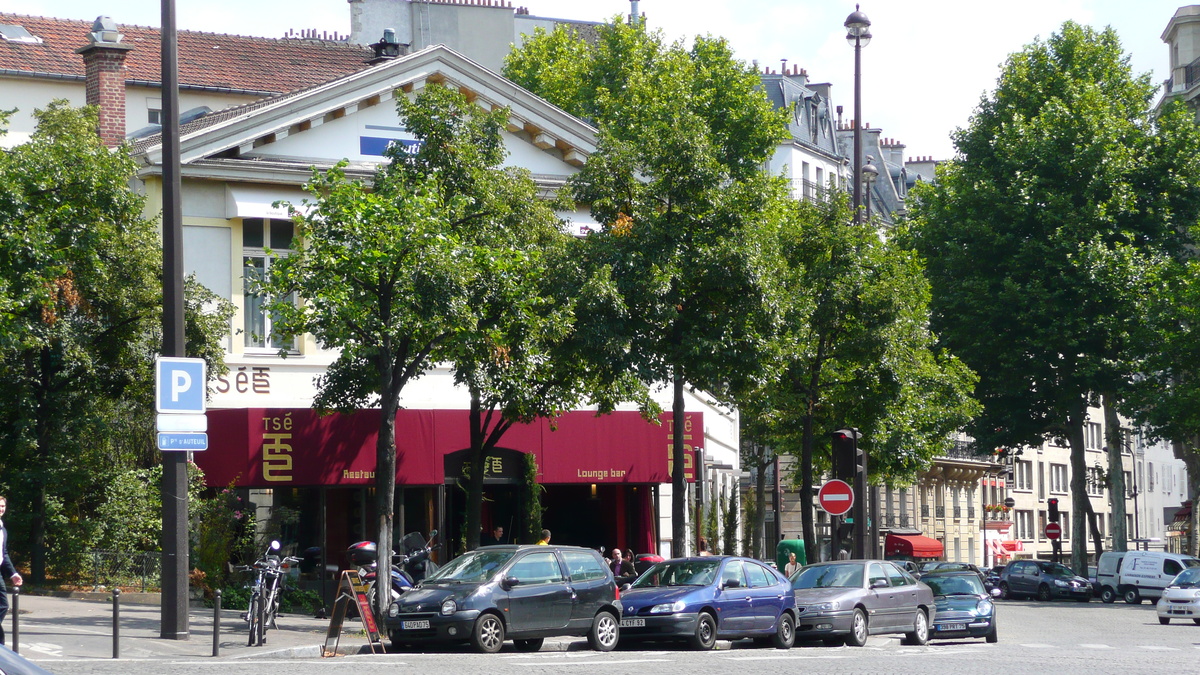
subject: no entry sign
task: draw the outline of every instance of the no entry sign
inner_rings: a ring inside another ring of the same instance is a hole
[[[843,481],[834,479],[827,482],[820,487],[818,494],[818,502],[821,508],[831,515],[840,516],[849,512],[854,504],[854,495],[853,490],[849,484]]]
[[[1051,540],[1056,540],[1060,538],[1062,531],[1061,525],[1057,523],[1048,523],[1045,527],[1044,532],[1046,537]]]

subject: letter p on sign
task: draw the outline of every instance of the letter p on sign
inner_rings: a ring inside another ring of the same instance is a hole
[[[162,357],[156,360],[156,407],[158,413],[204,413],[206,409],[206,364],[203,359]]]

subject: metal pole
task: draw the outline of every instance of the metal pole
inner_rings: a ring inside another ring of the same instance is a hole
[[[120,616],[120,589],[112,589],[113,607],[112,621],[113,623],[113,659],[120,659],[120,632],[119,630],[120,626],[119,622]]]
[[[220,650],[220,626],[222,598],[221,590],[217,588],[214,592],[213,644],[212,651],[212,657],[218,657]]]
[[[12,649],[14,653],[19,653],[19,639],[20,635],[19,622],[19,607],[20,587],[15,585],[12,589],[12,636]]]
[[[180,166],[177,38],[174,0],[161,0],[162,23],[161,38],[162,104],[163,286],[163,356],[186,357],[184,334],[183,251]],[[162,552],[161,637],[165,639],[188,639],[188,519],[186,454],[181,452],[166,452],[163,458],[162,495]]]
[[[862,171],[863,159],[862,148],[861,95],[861,38],[856,35],[854,50],[855,55],[854,78],[854,90],[853,149],[854,158],[853,171],[853,222],[860,223],[862,218],[860,211],[862,203]]]

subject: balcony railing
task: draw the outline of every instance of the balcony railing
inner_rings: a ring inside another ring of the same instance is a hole
[[[930,514],[929,507],[930,506],[922,504],[921,507],[921,518],[928,518]]]
[[[946,518],[946,513],[944,506],[936,506],[935,511],[935,517],[940,518]]]
[[[953,506],[953,518],[958,519],[962,517],[961,507],[957,506]]]

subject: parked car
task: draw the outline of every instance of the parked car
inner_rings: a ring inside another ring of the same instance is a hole
[[[1072,598],[1082,602],[1089,602],[1092,596],[1091,585],[1088,580],[1075,574],[1071,569],[1062,564],[1039,560],[1020,560],[1008,564],[1000,576],[999,588],[1002,598],[1036,597],[1040,600],[1047,601],[1057,598]]]
[[[485,546],[459,556],[427,577],[419,588],[406,592],[390,605],[385,622],[392,643],[470,642],[475,649],[488,654],[498,651],[509,638],[519,651],[538,651],[547,636],[586,636],[592,649],[607,652],[616,646],[619,636],[620,608],[618,591],[612,574],[596,550],[575,547],[536,545]]]
[[[931,624],[930,639],[965,638],[985,638],[988,643],[998,642],[998,635],[995,606],[979,574],[970,570],[960,571],[945,571],[937,570],[922,576],[921,582],[929,586],[934,595],[936,610],[936,620]],[[994,593],[999,594],[998,588]]]
[[[1087,567],[1087,574],[1089,582],[1091,586],[1093,597],[1102,597],[1102,586],[1098,579],[1098,566],[1091,565]]]
[[[922,645],[928,641],[930,623],[935,620],[936,609],[931,589],[891,561],[873,560],[854,560],[812,564],[803,568],[792,577],[798,617],[796,631],[798,639],[819,639],[830,645],[846,643],[855,646],[864,646],[870,635],[902,633],[906,644]]]
[[[634,568],[639,576],[655,564],[664,561],[663,556],[653,553],[639,553],[634,556],[633,560]]]
[[[1156,605],[1159,622],[1164,625],[1169,624],[1172,618],[1186,619],[1190,618],[1195,624],[1200,625],[1200,567],[1190,567],[1177,575],[1167,586],[1163,591]]]
[[[1143,598],[1156,599],[1178,574],[1188,568],[1200,566],[1200,560],[1188,555],[1159,551],[1143,551],[1113,552],[1103,552],[1098,562],[1097,580],[1101,587],[1101,600],[1106,603],[1114,602],[1117,597],[1121,597],[1129,604],[1140,604]]]
[[[753,559],[730,556],[705,556],[668,560],[654,565],[622,592],[621,601],[623,612],[620,628],[621,641],[684,639],[695,649],[710,650],[718,639],[758,638],[782,649],[791,648],[795,635],[795,600],[789,581],[773,568]]]
[[[984,569],[985,580],[993,588],[998,588],[1000,577],[1001,574],[1007,565],[1003,564]]]

